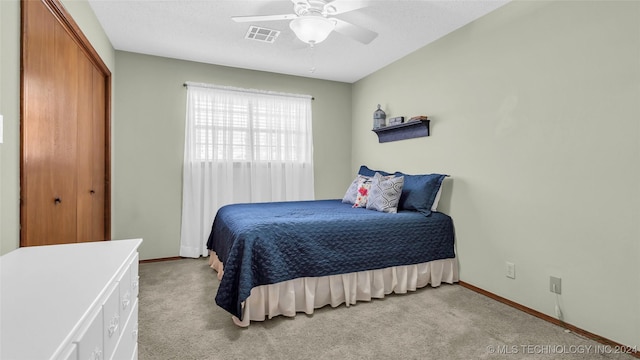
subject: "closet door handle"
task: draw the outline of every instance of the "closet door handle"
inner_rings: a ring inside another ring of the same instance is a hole
[[[55,197],[57,198],[54,198],[54,204],[56,204],[56,205],[60,203],[61,203],[61,199],[59,197]]]

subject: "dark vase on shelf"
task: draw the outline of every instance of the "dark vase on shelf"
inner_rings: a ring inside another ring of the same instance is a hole
[[[381,109],[381,105],[379,103],[377,106],[377,110],[374,112],[373,117],[373,128],[376,129],[386,126],[386,121],[385,123],[386,117],[386,113]]]

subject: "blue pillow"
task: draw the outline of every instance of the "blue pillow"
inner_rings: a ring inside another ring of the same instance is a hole
[[[395,176],[404,176],[404,184],[401,197],[398,206],[398,210],[412,210],[417,211],[427,216],[431,215],[431,210],[443,180],[448,175],[438,174],[416,175],[408,175],[396,171]]]
[[[365,165],[362,165],[359,170],[357,174],[369,177],[373,177],[375,174],[377,172],[384,176],[392,175],[393,174],[384,171],[376,170],[372,170]]]

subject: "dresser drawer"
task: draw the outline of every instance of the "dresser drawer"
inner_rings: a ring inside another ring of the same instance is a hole
[[[138,277],[138,268],[139,258],[137,252],[119,282],[120,293],[121,319],[127,319],[130,313],[134,302],[138,295],[138,286],[139,282]]]
[[[110,359],[114,351],[121,333],[121,320],[124,324],[124,320],[120,315],[120,297],[119,286],[114,286],[112,290],[103,305],[103,326],[102,330],[104,345],[104,352],[105,354],[104,359]],[[80,360],[85,360],[81,358]]]
[[[132,290],[131,269],[132,264],[130,264],[125,272],[119,281],[119,289],[120,297],[119,301],[120,313],[120,317],[123,323],[128,319],[132,309],[135,298],[132,294]]]
[[[92,317],[86,328],[81,333],[76,342],[78,357],[79,360],[104,360],[103,335],[103,312],[101,307]]]
[[[138,323],[138,302],[135,298],[132,307],[131,315],[126,324],[123,330],[121,338],[113,357],[113,360],[130,359],[137,358]]]
[[[132,299],[138,297],[139,289],[139,275],[138,271],[139,263],[139,255],[140,254],[136,253],[130,268],[131,268],[131,279]]]

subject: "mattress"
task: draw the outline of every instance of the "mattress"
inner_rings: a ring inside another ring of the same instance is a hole
[[[394,214],[352,207],[337,200],[306,201],[227,205],[219,210],[214,220],[207,245],[216,255],[217,260],[224,264],[224,273],[216,297],[216,303],[239,319],[243,319],[243,304],[251,294],[252,289],[260,286],[277,284],[294,279],[337,275],[426,263],[436,260],[455,258],[453,223],[451,218],[445,214],[434,212],[428,216],[412,211],[400,211]]]

